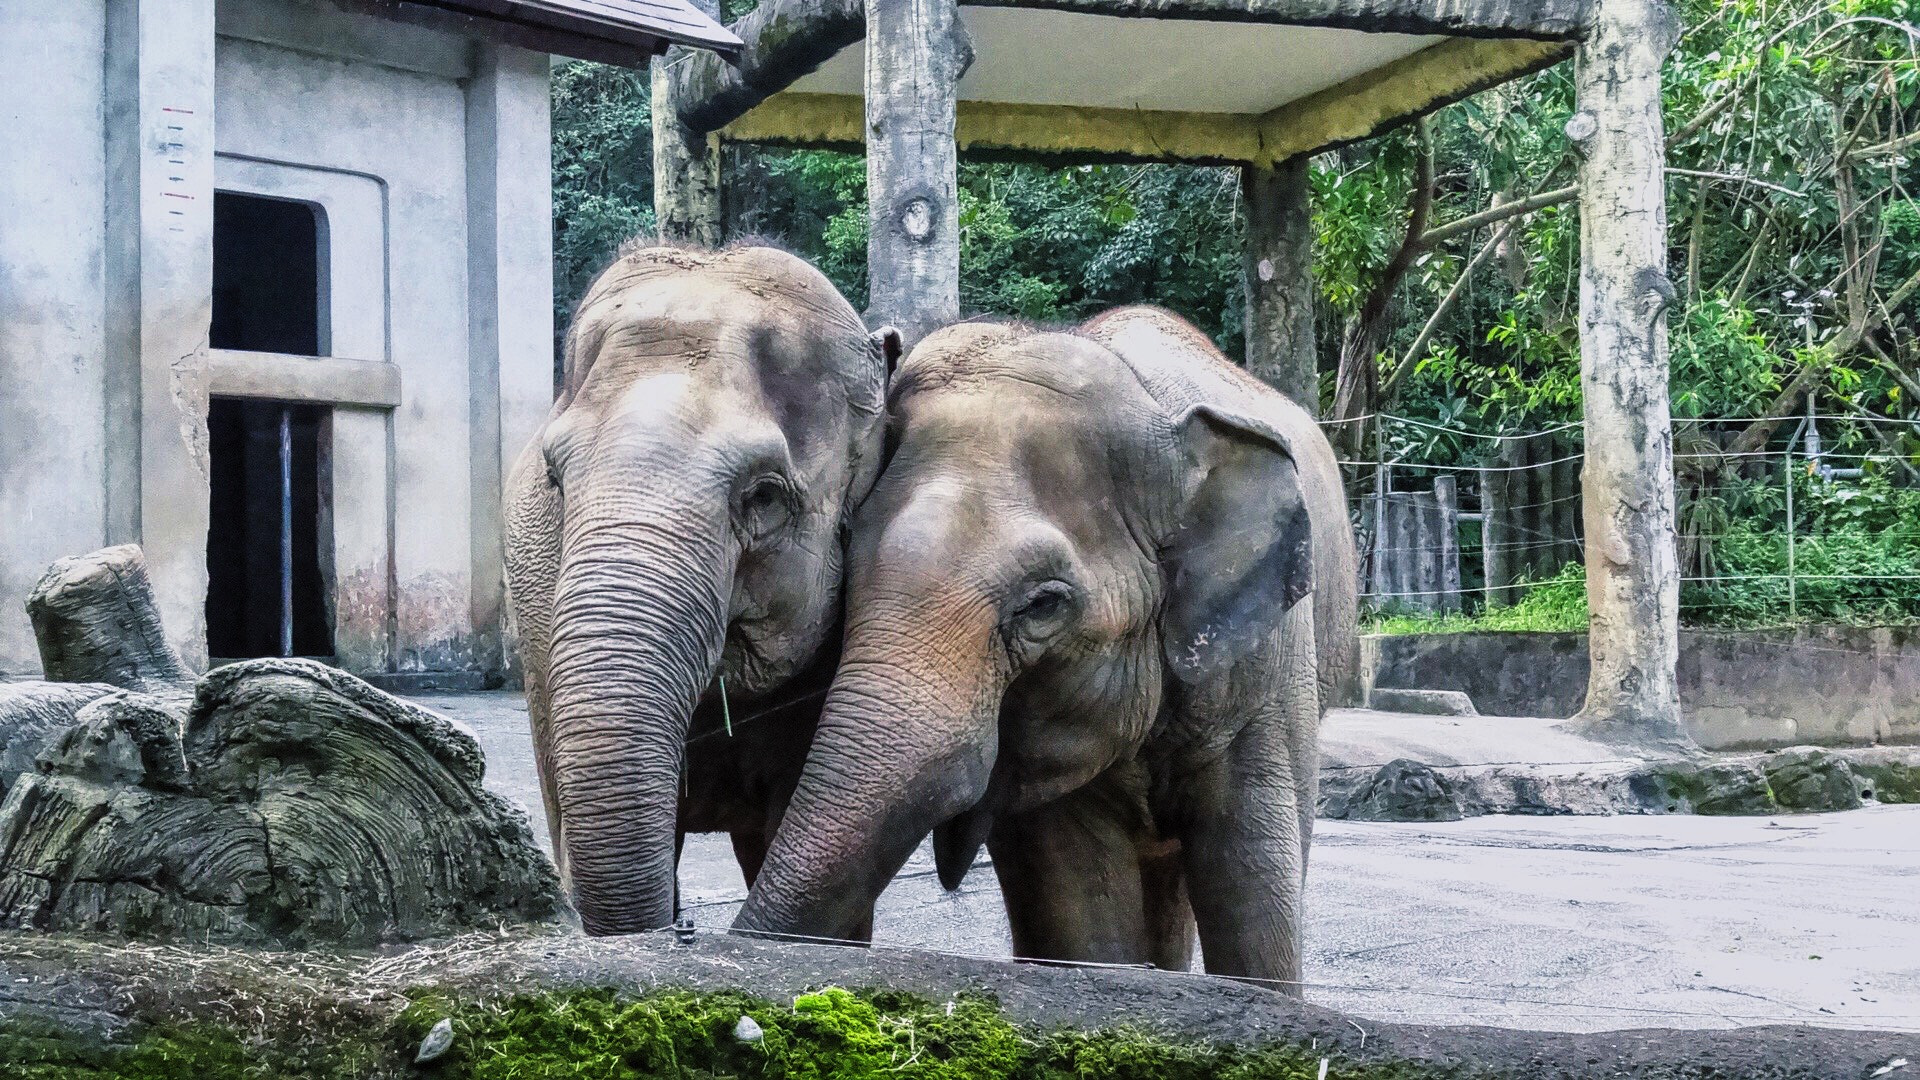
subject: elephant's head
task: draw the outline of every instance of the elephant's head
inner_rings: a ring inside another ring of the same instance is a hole
[[[736,702],[772,695],[835,645],[840,618],[845,516],[877,475],[882,449],[886,366],[898,340],[889,330],[870,336],[855,311],[820,273],[791,254],[745,246],[714,252],[642,246],[627,252],[593,282],[577,310],[566,343],[565,386],[548,422],[517,468],[509,525],[510,581],[530,640],[528,681],[547,706],[535,729],[558,853],[586,929],[596,933],[629,932],[666,925],[673,917],[677,800],[687,728],[696,705],[719,676]]]
[[[1163,701],[1200,689],[1265,638],[1273,618],[1312,588],[1308,521],[1287,439],[1264,423],[1204,405],[1182,408],[1156,399],[1125,359],[1086,335],[964,323],[929,336],[902,365],[890,397],[891,462],[853,520],[844,653],[800,783],[737,928],[847,938],[920,839],[933,830],[943,881],[956,885],[997,814],[1027,810],[1080,787],[1155,738],[1186,736],[1161,731]]]

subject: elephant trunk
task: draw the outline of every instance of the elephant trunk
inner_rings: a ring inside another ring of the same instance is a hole
[[[945,657],[984,655],[948,640],[931,649],[913,639],[938,630],[901,630],[909,621],[885,620],[886,631],[873,622],[849,628],[846,651],[827,701],[803,774],[735,929],[850,940],[870,924],[876,899],[928,832],[975,805],[985,793],[997,750],[999,704],[1005,677],[977,657],[954,665]]]
[[[689,541],[685,514],[642,522],[599,523],[571,531],[555,597],[550,683],[552,755],[567,872],[583,926],[591,934],[632,933],[670,925],[675,914],[677,814],[685,741],[693,710],[721,658],[732,561]]]

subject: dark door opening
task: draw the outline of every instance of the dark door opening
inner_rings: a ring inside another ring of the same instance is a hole
[[[325,407],[254,400],[214,398],[209,411],[211,482],[207,561],[209,576],[206,611],[209,654],[229,659],[269,656],[331,656],[333,652],[331,492],[330,487],[330,410]]]
[[[214,201],[212,316],[209,341],[212,348],[317,356],[323,354],[321,250],[323,235],[322,210],[308,203],[217,191]]]

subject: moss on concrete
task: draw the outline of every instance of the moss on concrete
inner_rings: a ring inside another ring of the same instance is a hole
[[[1003,1077],[1024,1080],[1200,1080],[1413,1079],[1441,1075],[1423,1067],[1328,1061],[1306,1048],[1284,1045],[1238,1047],[1174,1041],[1128,1027],[1091,1032],[1041,1032],[1012,1023],[991,999],[962,995],[941,1003],[894,992],[829,988],[778,1003],[735,992],[666,991],[635,998],[604,990],[576,990],[481,1001],[435,990],[421,992],[384,1030],[353,1031],[324,1025],[289,1029],[277,1040],[220,1023],[152,1024],[113,1041],[36,1021],[0,1023],[0,1059],[19,1080],[247,1080],[267,1076],[307,1080],[416,1076],[466,1080],[600,1080],[737,1077],[743,1080],[986,1080]],[[455,1033],[451,1049],[426,1066],[412,1063],[419,1042],[440,1019],[450,1019]],[[747,1042],[735,1034],[743,1016],[758,1025],[759,1038]]]

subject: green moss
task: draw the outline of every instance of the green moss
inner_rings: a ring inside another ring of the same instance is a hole
[[[355,1032],[302,1028],[279,1042],[219,1024],[152,1025],[114,1043],[59,1028],[15,1022],[0,1026],[0,1059],[19,1080],[253,1080],[266,1077],[318,1080],[421,1076],[458,1080],[719,1080],[895,1080],[1309,1080],[1320,1076],[1321,1055],[1293,1046],[1234,1047],[1175,1041],[1124,1027],[1095,1032],[1040,1032],[1014,1024],[991,999],[963,995],[939,1004],[897,992],[826,988],[781,1004],[735,992],[667,991],[636,997],[599,989],[475,1000],[439,990],[415,993],[409,1006],[381,1030]],[[1353,1065],[1336,1060],[1329,1063],[1328,1080],[1411,1080],[1436,1074],[1414,1066]],[[426,1067],[411,1064],[419,1040],[441,1019],[451,1019],[456,1036],[450,1052]],[[733,1033],[742,1016],[752,1017],[763,1034],[757,1042],[741,1042]]]
[[[311,1041],[309,1036],[297,1032],[285,1045],[246,1037],[232,1028],[213,1023],[159,1024],[144,1027],[133,1039],[111,1042],[42,1023],[18,1020],[0,1026],[0,1059],[10,1080],[259,1080],[264,1077],[311,1080],[363,1075],[377,1054],[372,1043],[352,1040]]]

